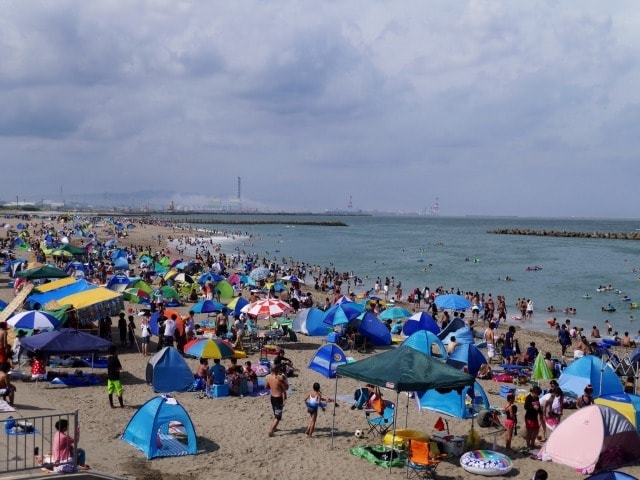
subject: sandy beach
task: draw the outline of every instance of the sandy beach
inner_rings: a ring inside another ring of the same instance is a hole
[[[349,403],[338,399],[334,420],[332,404],[319,414],[314,438],[306,438],[305,431],[309,418],[304,401],[314,382],[320,382],[324,396],[333,397],[336,383],[307,368],[311,356],[322,344],[322,338],[298,335],[298,342],[284,342],[282,346],[298,370],[298,375],[290,379],[291,394],[286,402],[280,431],[271,439],[267,435],[272,417],[269,396],[228,397],[208,399],[191,392],[175,394],[176,399],[184,406],[193,421],[198,438],[198,455],[147,460],[143,454],[120,438],[129,420],[140,406],[155,395],[145,381],[145,371],[149,357],[142,356],[136,348],[120,348],[119,354],[124,370],[122,377],[125,408],[109,408],[105,382],[97,386],[73,388],[47,388],[47,384],[17,381],[16,410],[14,418],[78,410],[81,427],[80,446],[86,450],[88,464],[95,470],[131,479],[195,479],[218,478],[234,479],[331,478],[398,478],[405,475],[405,469],[395,468],[390,472],[350,454],[349,449],[366,444],[380,444],[380,439],[372,434],[360,439],[354,436],[355,429],[366,429],[366,420],[363,411],[349,409]],[[529,479],[539,467],[546,469],[550,478],[563,480],[584,477],[565,466],[534,460],[524,453],[525,441],[519,433],[513,440],[514,452],[508,452],[515,466],[509,477]],[[149,245],[152,249],[171,248],[171,258],[188,258],[189,249],[179,254],[167,239],[184,235],[195,236],[196,232],[176,230],[170,226],[138,225],[118,245]],[[407,428],[432,433],[440,415],[427,411],[417,411],[413,400],[401,393],[399,400],[398,428],[405,428],[405,411]],[[560,357],[560,346],[553,335],[530,332],[518,325],[517,338],[524,349],[533,340],[540,350]],[[475,478],[460,467],[458,457],[449,457],[436,468],[440,479]],[[499,394],[500,384],[491,380],[480,380],[493,406],[502,408],[506,402]],[[447,418],[451,435],[466,436],[471,426],[471,421]],[[360,385],[352,379],[339,379],[337,396],[351,396]],[[480,448],[493,448],[494,436],[476,426],[482,442]],[[2,283],[0,287],[0,299],[9,302],[13,297],[13,290]],[[619,469],[635,476],[640,475],[640,467],[631,465]],[[497,436],[497,451],[504,451],[504,433]],[[213,240],[213,245],[227,243],[233,236],[228,235]],[[387,398],[395,400],[396,393],[382,389]],[[253,353],[249,357],[253,364],[258,364],[259,354]],[[194,373],[197,368],[198,360],[188,359]],[[184,315],[188,312],[190,304],[177,309]],[[150,352],[154,354],[157,337],[153,337]],[[357,360],[365,354],[346,352]],[[523,426],[523,410],[520,405],[518,417]],[[119,338],[114,318],[113,339]],[[135,311],[139,306],[125,303],[126,308]],[[140,317],[136,315],[135,320],[139,333]],[[336,421],[332,447],[332,424]],[[565,409],[565,418],[575,411]],[[0,419],[6,418],[7,413],[0,413]],[[386,350],[378,347],[374,354]]]

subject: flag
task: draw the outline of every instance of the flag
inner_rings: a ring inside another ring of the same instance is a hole
[[[440,416],[434,426],[434,429],[438,431],[442,431],[445,430],[445,425],[443,420]]]

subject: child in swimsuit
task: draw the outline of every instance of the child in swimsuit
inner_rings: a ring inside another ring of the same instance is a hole
[[[307,406],[307,410],[310,415],[310,420],[306,432],[307,437],[311,438],[315,427],[316,421],[319,407],[325,412],[325,407],[323,402],[327,400],[322,397],[320,389],[320,384],[316,382],[313,385],[313,389],[304,400]]]

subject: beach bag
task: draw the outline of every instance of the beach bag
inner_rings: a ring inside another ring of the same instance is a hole
[[[371,403],[372,408],[380,415],[383,415],[384,411],[386,407],[386,403],[384,399],[383,401],[382,395],[379,388],[375,388],[375,395],[376,397]]]

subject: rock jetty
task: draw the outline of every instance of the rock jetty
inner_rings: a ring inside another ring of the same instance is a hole
[[[640,240],[640,232],[623,233],[589,232],[566,231],[544,230],[537,230],[514,228],[512,229],[501,229],[489,230],[488,233],[504,235],[516,235],[539,236],[577,238],[608,239],[631,240]]]

